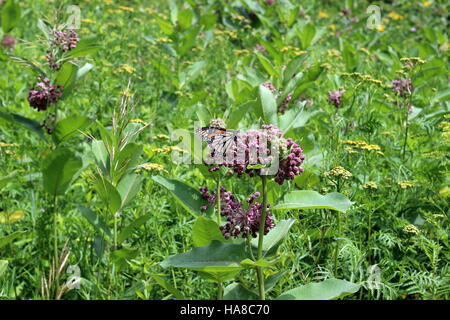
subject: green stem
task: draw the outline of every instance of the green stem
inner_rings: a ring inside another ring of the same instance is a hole
[[[55,194],[53,203],[54,213],[53,229],[54,235],[54,253],[55,265],[57,262],[57,255],[58,257],[57,250],[57,213],[56,211],[57,199]]]
[[[223,287],[222,282],[219,277],[218,284],[218,289],[217,300],[222,300],[223,298]]]
[[[53,206],[54,210],[54,221],[53,225],[54,237],[54,260],[55,268],[58,268],[58,250],[57,231],[57,209],[56,211],[57,203],[57,198],[55,194],[54,196]],[[56,286],[54,291],[54,295],[56,299],[57,292],[59,291],[59,276],[55,276],[56,282]]]
[[[117,216],[118,215],[114,214],[114,249],[117,250]]]
[[[371,220],[372,210],[369,211],[368,229],[368,245],[367,243],[368,251],[368,258],[370,266],[372,264],[371,261]]]
[[[266,216],[267,212],[266,208],[267,204],[266,205],[267,200],[266,187],[266,177],[261,175],[262,183],[262,192],[263,196],[262,207],[262,212],[261,217],[258,243],[257,260],[261,260],[262,256],[263,241],[264,233]],[[258,279],[259,293],[261,300],[265,300],[264,280],[263,276],[262,267],[256,267]]]
[[[220,187],[221,181],[220,176],[219,176],[217,180],[217,222],[219,226],[221,223],[221,202],[220,191]],[[219,174],[220,175],[220,171]]]
[[[338,263],[337,265],[338,259],[338,253],[340,244],[341,232],[340,213],[341,212],[337,212],[337,216],[338,232],[338,238],[336,244],[335,254],[334,261],[334,275],[337,279],[337,271]]]
[[[255,259],[252,248],[251,249],[251,244],[250,235],[247,235],[247,244],[251,259],[254,261],[255,261]]]
[[[408,130],[409,127],[407,123],[408,116],[406,114],[405,125],[405,131],[403,147],[402,156],[403,161],[405,158],[406,146],[407,142]]]

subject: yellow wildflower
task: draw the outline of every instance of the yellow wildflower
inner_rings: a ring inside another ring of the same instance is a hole
[[[344,179],[345,180],[346,180],[353,176],[351,173],[341,166],[338,166],[329,171],[324,173],[323,176],[325,177],[332,176]]]
[[[432,3],[431,1],[424,1],[423,4],[425,7],[429,7]]]
[[[0,142],[0,148],[9,147],[18,147],[18,144],[14,143],[10,144],[2,142]]]
[[[137,171],[141,168],[146,170],[149,171],[154,170],[161,171],[165,171],[167,174],[167,172],[162,165],[155,163],[146,163],[141,165],[140,165],[136,168],[138,169]]]
[[[377,30],[379,31],[383,31],[387,28],[385,27],[387,26],[380,24],[377,26]]]
[[[164,134],[158,134],[154,137],[156,138],[165,139],[169,140],[169,136],[168,136]]]
[[[88,19],[81,19],[81,21],[86,23],[95,24],[96,22],[94,20]]]
[[[377,189],[377,186],[375,182],[370,181],[366,183],[362,186],[365,189]]]
[[[398,185],[403,189],[405,189],[409,187],[413,187],[413,184],[407,181],[402,181],[404,182],[397,182]]]
[[[131,74],[136,71],[136,69],[132,67],[127,64],[123,64],[121,68],[122,70],[127,72]]]
[[[123,6],[119,6],[120,9],[124,11],[134,12],[134,9],[130,7]]]
[[[328,14],[324,12],[320,11],[318,15],[319,18],[327,18],[328,16]]]
[[[404,232],[409,233],[414,235],[418,235],[420,232],[417,228],[417,227],[412,224],[408,224],[410,225],[405,226],[403,229]]]
[[[337,27],[333,24],[332,23],[329,27],[334,31],[336,28]]]
[[[148,123],[140,119],[134,119],[129,122],[138,123],[139,123],[145,126],[149,125],[148,124]]]

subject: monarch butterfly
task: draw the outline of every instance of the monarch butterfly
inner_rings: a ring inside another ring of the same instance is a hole
[[[214,154],[221,153],[225,156],[227,152],[228,148],[230,148],[237,139],[237,133],[240,131],[231,130],[223,128],[215,127],[204,127],[197,129],[195,133],[201,138],[208,143],[210,151]]]

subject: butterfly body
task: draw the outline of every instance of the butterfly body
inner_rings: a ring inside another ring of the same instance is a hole
[[[223,128],[215,127],[203,127],[196,130],[196,134],[201,138],[208,143],[209,148],[213,154],[222,154],[225,156],[227,151],[233,144],[237,139],[237,135],[239,131],[231,130]]]

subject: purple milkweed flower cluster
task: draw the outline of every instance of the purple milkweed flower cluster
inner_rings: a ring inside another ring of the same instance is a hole
[[[76,48],[77,44],[79,41],[78,35],[74,29],[70,29],[67,31],[58,31],[57,29],[53,29],[50,33],[53,37],[49,39],[49,40],[53,47],[58,49],[64,53],[73,49]]]
[[[56,117],[55,113],[50,112],[47,118],[48,119],[45,119],[41,125],[41,127],[45,128],[48,134],[52,134],[53,132],[53,128],[56,118]]]
[[[2,39],[1,44],[1,45],[3,48],[11,50],[14,49],[15,45],[16,45],[17,41],[14,37],[8,34],[5,34]]]
[[[260,44],[257,44],[251,49],[259,51],[263,54],[266,54],[267,52],[267,51],[264,45]]]
[[[279,107],[278,110],[279,113],[285,113],[288,107],[289,103],[292,99],[292,93],[289,93],[282,102]],[[273,93],[275,93],[277,90],[272,83],[266,82],[262,84],[262,85],[267,88]],[[280,91],[275,95],[275,99],[278,100],[282,93],[282,91]]]
[[[285,113],[292,98],[292,93],[289,93],[285,98],[278,108],[278,112],[282,113],[283,114]]]
[[[405,99],[412,93],[414,92],[414,87],[413,87],[411,79],[407,79],[399,78],[397,79],[392,81],[392,91],[397,95]]]
[[[265,4],[269,6],[275,5],[274,4],[275,1],[273,0],[265,0]]]
[[[57,29],[53,29],[50,33],[53,37],[49,39],[52,48],[58,50],[63,54],[71,50],[76,48],[77,44],[79,41],[78,35],[74,29],[70,29],[67,31],[58,31]],[[56,53],[49,49],[46,55],[47,63],[52,70],[60,71],[61,65],[57,62],[55,57]]]
[[[264,82],[262,85],[267,88],[273,93],[277,90],[276,89],[273,84],[268,82]]]
[[[256,238],[259,232],[262,212],[262,204],[254,201],[261,196],[259,192],[254,193],[246,200],[248,209],[245,210],[242,203],[238,201],[234,195],[222,186],[220,188],[221,201],[220,205],[221,211],[221,216],[226,217],[227,222],[222,226],[219,227],[225,239],[232,237],[237,238],[240,234],[242,238],[246,238],[250,235],[254,238]],[[203,206],[201,210],[205,211],[209,206],[214,206],[217,202],[217,195],[215,191],[210,194],[207,187],[203,188],[199,188],[204,199],[208,200],[208,205]],[[274,226],[274,219],[269,210],[266,215],[264,230],[264,234],[267,234]],[[270,204],[268,204],[266,209],[270,208]]]
[[[350,15],[352,11],[350,9],[346,8],[345,8],[341,10],[341,13],[345,16]]]
[[[38,83],[34,87],[30,89],[28,94],[27,99],[31,107],[35,108],[39,111],[43,111],[47,109],[51,103],[56,103],[62,95],[62,91],[63,89],[61,85],[55,85],[50,83],[50,78],[44,78],[43,80],[41,75],[37,77]]]
[[[327,101],[331,103],[337,108],[339,108],[340,107],[342,103],[341,98],[342,94],[346,91],[343,89],[341,90],[336,90],[330,91],[328,92],[329,96],[328,95]]]
[[[275,180],[279,185],[283,184],[285,180],[294,180],[297,175],[301,174],[304,170],[302,166],[301,166],[306,156],[302,153],[304,149],[297,144],[290,138],[286,139],[287,144],[287,148],[290,149],[290,154],[286,158],[281,161]]]
[[[267,166],[273,161],[279,161],[279,166],[275,174],[275,181],[281,185],[286,180],[292,180],[297,175],[301,174],[304,170],[301,166],[305,156],[302,147],[294,143],[292,139],[285,139],[281,130],[277,127],[273,125],[263,125],[261,130],[249,130],[245,133],[237,133],[235,144],[231,146],[224,159],[217,159],[217,156],[224,156],[219,154],[217,155],[211,154],[211,160],[222,160],[218,164],[209,169],[211,172],[219,170],[222,165],[230,168],[229,173],[236,174],[239,179],[244,173],[252,177],[256,175],[260,175],[262,168],[252,168],[251,165],[258,165]],[[274,156],[276,152],[277,157]]]

